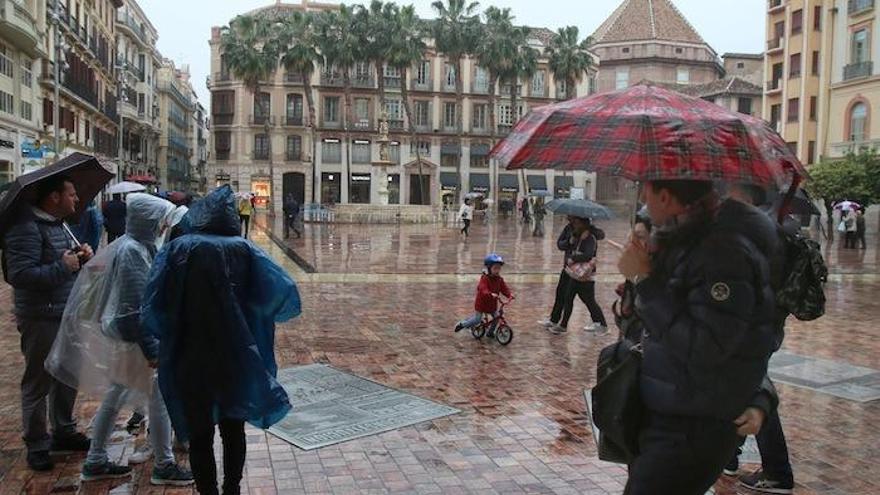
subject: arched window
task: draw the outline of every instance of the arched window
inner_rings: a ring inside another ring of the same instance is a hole
[[[864,103],[860,102],[852,106],[850,113],[850,141],[855,142],[861,142],[867,140],[867,125],[868,111],[867,107]]]

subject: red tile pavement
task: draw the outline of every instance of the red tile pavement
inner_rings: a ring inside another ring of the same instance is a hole
[[[467,247],[432,227],[322,227],[308,230],[305,242],[318,247],[314,259],[319,268],[340,273],[304,275],[285,262],[298,276],[304,300],[304,317],[279,327],[276,347],[280,367],[321,361],[381,383],[461,408],[461,414],[305,453],[257,429],[248,431],[249,453],[244,487],[252,494],[297,493],[621,493],[626,476],[624,468],[598,461],[585,416],[581,390],[593,382],[597,352],[615,337],[587,335],[577,327],[587,321],[586,310],[578,306],[568,335],[552,336],[536,328],[535,321],[544,316],[552,303],[553,284],[529,275],[514,275],[514,290],[521,296],[508,313],[517,336],[507,348],[450,331],[457,318],[469,313],[476,277],[464,276],[461,282],[440,277],[414,275],[401,281],[392,276],[369,281],[341,282],[344,271],[414,273],[426,263],[438,272],[477,273],[483,255],[492,242],[512,261],[511,272],[555,272],[560,256],[551,249],[515,245],[519,227],[511,225],[493,241],[479,240],[479,228]],[[880,494],[880,483],[873,478],[872,462],[880,453],[880,402],[860,404],[781,384],[782,416],[789,437],[799,493]],[[880,328],[868,322],[878,311],[876,275],[840,277],[829,285],[829,314],[817,322],[791,324],[785,347],[795,352],[875,367]],[[0,380],[0,493],[73,491],[82,456],[63,457],[52,473],[35,475],[25,467],[23,445],[19,437],[18,382],[22,364],[10,310],[9,287],[0,288]],[[311,236],[322,229],[351,240],[357,232],[388,232],[407,238],[412,248],[401,252],[371,238],[367,247],[347,240],[338,252],[323,233],[319,242]],[[112,493],[191,493],[190,489],[159,490],[148,487],[148,467],[142,466],[130,482],[116,486]],[[612,262],[606,259],[598,291],[600,304],[608,311],[613,300]],[[123,460],[132,449],[132,440],[122,438],[111,452]],[[78,410],[85,426],[97,403],[82,399]],[[85,485],[82,493],[107,493],[113,486],[106,482]],[[718,494],[747,493],[723,482],[717,488]],[[258,232],[256,240],[277,256],[279,252]],[[622,236],[626,226],[611,224],[609,234]]]

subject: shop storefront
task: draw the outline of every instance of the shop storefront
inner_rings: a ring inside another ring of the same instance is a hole
[[[573,177],[569,176],[554,176],[554,193],[556,198],[570,198],[571,190],[574,184]]]
[[[538,190],[547,191],[547,183],[545,175],[527,175],[526,178],[529,192],[540,191]]]
[[[255,197],[255,203],[258,208],[266,208],[269,200],[271,187],[270,182],[270,178],[267,176],[252,176],[251,181],[251,192]]]
[[[367,173],[352,173],[350,185],[350,203],[361,204],[370,204],[371,180],[371,174]]]
[[[440,172],[441,200],[444,205],[448,207],[455,204],[458,190],[459,190],[459,176],[457,172]]]
[[[498,204],[499,212],[504,213],[509,213],[515,210],[519,188],[519,183],[517,175],[513,174],[498,174],[499,185]]]
[[[325,205],[341,203],[341,185],[340,174],[336,173],[321,173],[321,203]]]
[[[482,198],[474,202],[475,209],[485,209],[486,205],[481,200],[490,198],[490,178],[489,174],[476,174],[472,173],[470,176],[470,188],[472,193],[478,193],[482,194]]]

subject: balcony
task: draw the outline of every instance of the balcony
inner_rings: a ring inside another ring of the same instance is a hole
[[[304,84],[304,79],[302,74],[298,73],[286,72],[284,78],[284,83],[291,84],[300,85]]]
[[[369,118],[357,118],[356,116],[352,124],[352,128],[356,130],[370,130],[375,129]]]
[[[869,61],[864,62],[852,63],[844,66],[843,81],[848,81],[853,79],[864,78],[871,76],[873,72],[873,62]]]
[[[93,106],[96,110],[99,107],[97,94],[87,82],[74,81],[72,77],[66,77],[64,78],[63,86],[69,90],[74,94]]]
[[[470,132],[472,135],[485,136],[489,135],[490,132],[488,128],[483,125],[484,126],[476,127],[472,127]]]
[[[256,161],[268,161],[269,159],[269,154],[268,150],[256,150],[251,153],[251,158]]]
[[[4,38],[27,54],[30,58],[39,58],[42,54],[42,42],[35,18],[31,15],[25,7],[13,0],[0,0],[0,32],[4,32]]]
[[[230,156],[230,151],[228,150],[216,150],[215,153],[215,159],[219,161],[225,161],[229,160]]]
[[[432,91],[433,87],[432,81],[430,79],[426,80],[413,79],[410,85],[410,89],[416,91]]]
[[[342,125],[341,121],[336,120],[334,121],[329,121],[325,120],[323,123],[323,128],[332,129],[341,129]]]
[[[784,9],[784,4],[783,0],[769,0],[768,9],[769,13],[774,13],[780,11]]]
[[[874,9],[874,0],[848,0],[848,14],[852,16],[858,15]]]
[[[388,88],[400,88],[401,86],[401,78],[399,77],[384,77],[384,83],[387,89]]]
[[[285,157],[287,162],[301,161],[302,159],[302,155],[301,151],[297,150],[288,150]]]
[[[783,49],[783,37],[772,39],[767,41],[767,53],[770,54],[774,53]]]
[[[472,94],[488,94],[488,88],[489,90],[488,82],[484,81],[475,81],[472,87]],[[454,91],[454,86],[453,89]]]
[[[255,126],[258,125],[264,125],[274,126],[275,122],[274,116],[268,115],[249,115],[249,125]]]
[[[232,125],[234,118],[234,113],[222,113],[222,110],[218,110],[218,113],[213,114],[213,123],[215,126]]]
[[[535,88],[531,88],[530,93],[529,91],[529,96],[533,98],[545,98],[548,96],[546,88],[537,87]]]
[[[505,136],[511,132],[513,125],[502,124],[498,124],[498,134],[501,136]]]
[[[402,119],[390,119],[386,122],[388,122],[389,128],[391,130],[404,130],[404,120]]]
[[[192,103],[189,97],[184,95],[174,84],[169,82],[162,85],[163,90],[169,93],[179,101],[184,106],[188,108],[192,106]]]
[[[864,140],[841,142],[832,144],[832,154],[835,156],[844,156],[849,153],[853,153],[865,150],[880,150],[880,140],[874,139],[876,140]]]
[[[284,122],[286,126],[303,126],[303,115],[289,115],[285,118]]]
[[[137,39],[144,45],[148,45],[148,40],[146,30],[138,23],[134,17],[125,12],[117,12],[117,26],[125,28]]]
[[[375,83],[373,77],[365,75],[359,75],[351,78],[351,86],[357,88],[375,88]]]
[[[781,77],[775,79],[767,81],[766,86],[766,91],[768,94],[777,92],[781,90],[782,86],[781,81]]]
[[[341,74],[336,74],[322,73],[320,79],[321,85],[326,86],[336,86],[341,87],[343,84],[343,78]]]

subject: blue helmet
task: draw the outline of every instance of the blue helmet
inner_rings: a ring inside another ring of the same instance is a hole
[[[495,253],[491,253],[484,258],[484,266],[489,267],[496,264],[504,265],[504,261],[502,257]]]

